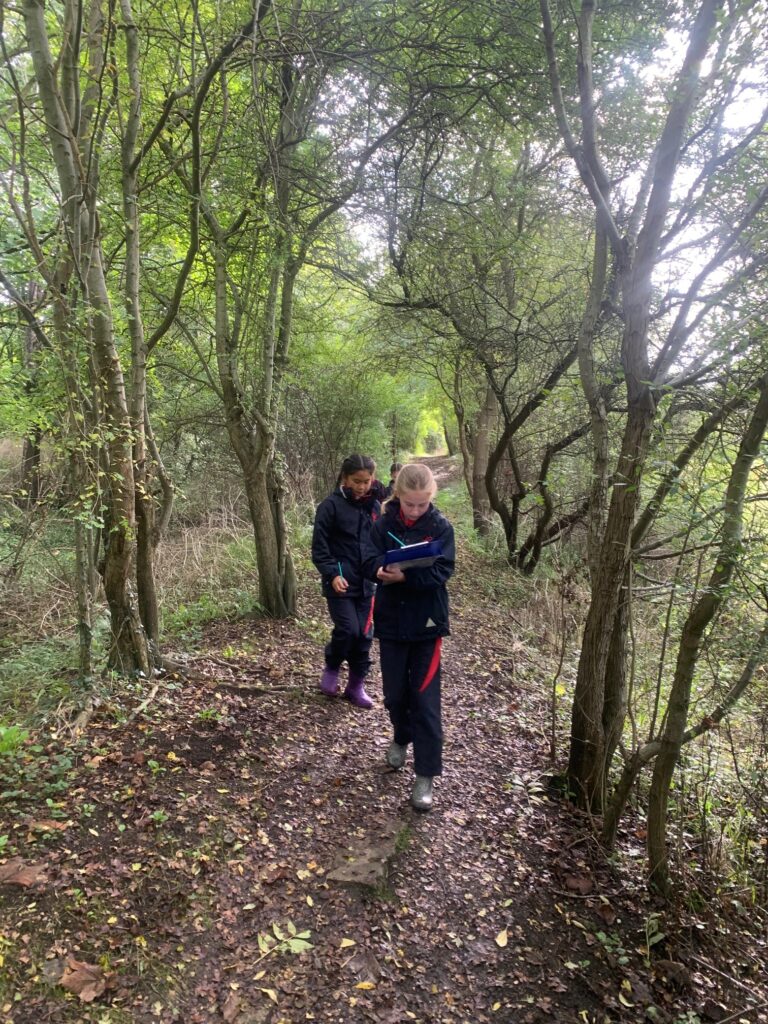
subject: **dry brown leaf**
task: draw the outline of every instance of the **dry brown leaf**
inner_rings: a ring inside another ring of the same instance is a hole
[[[241,1000],[236,992],[231,991],[222,1008],[222,1014],[224,1021],[230,1023],[236,1019],[240,1012],[241,1008]]]
[[[617,914],[614,908],[610,904],[602,903],[595,909],[597,913],[607,926],[613,925],[617,918]]]
[[[103,971],[100,967],[83,962],[78,961],[70,955],[67,959],[66,967],[59,983],[63,987],[77,995],[84,1003],[92,1002],[106,990],[106,979]]]
[[[593,890],[593,881],[585,875],[568,875],[565,880],[566,886],[569,890],[576,892],[582,895],[587,895]]]
[[[20,857],[15,857],[0,867],[0,884],[17,885],[24,887],[29,887],[45,880],[44,869],[44,862],[26,865]]]

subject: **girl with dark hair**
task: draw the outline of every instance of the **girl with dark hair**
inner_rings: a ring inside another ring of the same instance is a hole
[[[317,507],[312,542],[312,560],[321,575],[323,591],[333,625],[330,641],[325,648],[325,665],[319,688],[328,697],[339,695],[339,673],[344,660],[349,666],[348,682],[342,696],[355,706],[367,709],[374,703],[365,691],[364,681],[370,668],[374,583],[364,578],[362,572],[362,553],[368,539],[372,524],[380,516],[380,504],[371,489],[376,467],[370,456],[355,454],[346,458],[342,464],[335,490]]]

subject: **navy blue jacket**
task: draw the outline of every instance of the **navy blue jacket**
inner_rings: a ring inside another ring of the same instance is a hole
[[[391,533],[406,545],[431,540],[441,540],[442,553],[431,567],[411,567],[404,570],[405,582],[377,585],[374,609],[374,633],[377,638],[405,642],[423,641],[449,634],[449,609],[446,582],[453,573],[455,566],[455,544],[453,526],[433,505],[410,527],[406,526],[401,516],[399,499],[393,498],[386,505],[381,518],[373,524],[363,567],[366,576],[373,579],[382,563],[384,552],[401,546]]]
[[[371,597],[376,586],[362,574],[362,551],[366,549],[372,523],[380,518],[381,510],[379,502],[370,495],[359,501],[352,499],[339,487],[318,505],[314,524],[311,553],[312,560],[322,577],[323,594],[327,597]],[[350,585],[344,595],[337,595],[331,585],[334,577],[341,573]]]

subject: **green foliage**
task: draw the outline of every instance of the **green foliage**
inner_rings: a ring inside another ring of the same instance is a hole
[[[164,581],[162,590],[163,606],[162,630],[172,640],[182,640],[187,647],[195,647],[199,642],[206,622],[223,618],[233,619],[249,614],[258,608],[255,558],[252,535],[228,532],[210,531],[205,545],[196,544],[186,564],[175,563],[175,572],[171,571]],[[163,552],[169,561],[169,571],[174,565],[173,550]]]
[[[309,940],[311,932],[307,930],[299,932],[292,921],[288,920],[283,926],[273,922],[271,931],[258,933],[257,938],[258,946],[261,953],[260,961],[269,955],[289,953],[299,954],[313,948],[313,944]]]
[[[82,696],[82,684],[74,667],[77,663],[77,643],[73,636],[61,638],[47,638],[11,646],[6,643],[5,651],[0,647],[0,714],[19,720],[31,720],[46,717],[60,705],[73,703]],[[100,647],[97,636],[96,650]]]
[[[49,817],[56,819],[65,817],[60,805],[62,796],[68,791],[75,776],[73,769],[74,759],[72,751],[44,750],[41,745],[26,743],[11,756],[0,757],[0,812],[5,816],[22,817],[27,806],[33,806],[41,799],[45,802]]]
[[[17,726],[10,726],[0,725],[0,756],[14,754],[25,742],[29,736],[29,732]]]

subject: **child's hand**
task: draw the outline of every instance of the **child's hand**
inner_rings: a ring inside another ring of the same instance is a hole
[[[377,576],[380,581],[385,584],[404,582],[406,578],[402,569],[393,565],[378,568]]]
[[[331,586],[337,594],[343,594],[347,590],[349,585],[348,581],[341,576],[337,576],[333,578]]]

